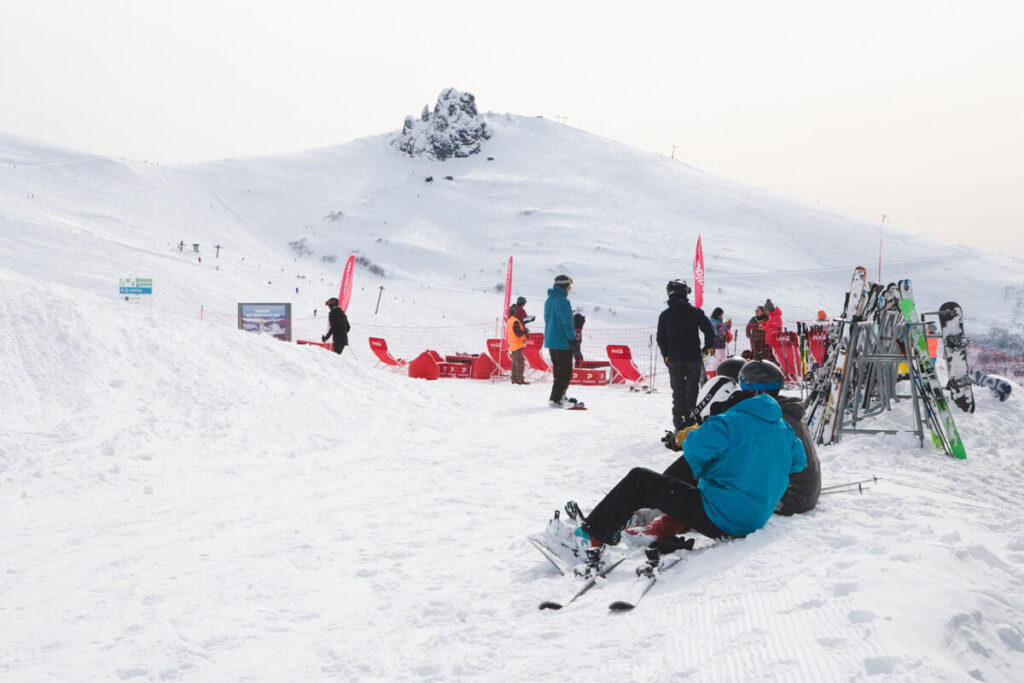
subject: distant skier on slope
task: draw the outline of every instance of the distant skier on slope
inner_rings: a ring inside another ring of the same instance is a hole
[[[670,383],[672,390],[672,415],[673,425],[677,432],[693,424],[692,414],[695,400],[705,375],[702,353],[714,354],[714,329],[702,309],[692,306],[687,299],[690,289],[685,281],[677,279],[669,282],[666,287],[668,297],[667,308],[659,315],[656,338],[660,353],[669,369]],[[703,333],[704,343],[700,344],[699,333]]]
[[[566,557],[586,558],[587,551],[620,541],[620,531],[638,508],[659,509],[677,522],[711,538],[744,536],[764,526],[790,484],[789,475],[807,468],[807,458],[801,441],[784,419],[781,407],[770,395],[755,392],[775,389],[752,389],[739,393],[729,378],[717,378],[707,384],[702,394],[700,415],[707,415],[699,428],[690,432],[673,477],[642,468],[633,468],[585,518],[577,523],[557,517],[551,520],[545,533],[550,548],[562,550]],[[741,385],[771,384],[745,379],[741,369]]]
[[[344,348],[348,343],[348,333],[350,330],[350,325],[344,310],[340,307],[338,298],[333,297],[324,302],[330,310],[329,315],[329,328],[325,335],[322,336],[323,343],[333,336],[333,349],[336,354],[341,354]]]

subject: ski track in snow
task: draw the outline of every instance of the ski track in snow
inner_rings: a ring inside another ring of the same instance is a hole
[[[1024,513],[1021,386],[1004,402],[976,387],[977,413],[955,415],[969,458],[956,462],[911,435],[845,435],[840,445],[820,449],[825,485],[879,476],[864,492],[826,495],[812,514],[774,519],[749,538],[704,546],[662,577],[633,613],[608,613],[633,583],[632,560],[561,612],[538,611],[541,600],[567,598],[578,584],[557,574],[526,541],[570,497],[587,510],[634,465],[661,470],[676,457],[658,443],[670,416],[670,391],[636,395],[620,387],[572,387],[589,411],[549,410],[549,383],[522,386],[469,380],[420,381],[374,368],[359,326],[455,324],[494,316],[496,280],[475,239],[488,214],[435,199],[443,193],[502,207],[524,258],[530,313],[541,314],[544,290],[567,247],[547,238],[552,226],[606,225],[578,291],[640,319],[659,305],[649,283],[623,279],[666,243],[647,225],[680,218],[700,226],[752,226],[709,259],[709,282],[728,282],[725,296],[756,303],[765,297],[738,276],[773,263],[795,277],[786,307],[809,311],[840,302],[843,290],[816,281],[836,260],[786,262],[770,243],[754,264],[733,247],[767,225],[787,225],[786,244],[812,239],[810,224],[839,225],[839,215],[705,176],[678,164],[644,176],[654,161],[600,145],[570,129],[525,140],[525,152],[507,141],[536,123],[515,120],[494,126],[498,163],[551,146],[579,172],[553,191],[529,166],[454,165],[456,181],[426,189],[421,176],[438,168],[379,154],[373,140],[305,156],[170,169],[78,158],[28,146],[5,154],[19,165],[0,172],[0,530],[0,681],[128,680],[149,681],[635,680],[640,681],[1018,681],[1024,666]],[[409,226],[380,207],[423,217],[423,232],[454,221],[448,247],[435,247],[458,270],[431,290],[420,251],[408,249],[394,276],[408,286],[386,290],[380,317],[373,314],[379,283],[360,271],[350,310],[357,345],[339,357],[308,346],[281,343],[197,318],[202,305],[231,313],[234,301],[292,301],[306,312],[336,292],[341,261],[294,264],[283,244],[306,233],[328,241],[390,220],[398,235]],[[203,244],[228,242],[219,272],[170,246],[190,237],[180,225],[193,225]],[[153,275],[157,294],[150,305],[126,306],[114,300],[118,277]],[[673,201],[681,183],[705,203],[659,206],[623,180],[618,164]],[[986,292],[970,294],[991,307],[966,313],[997,321],[1002,301]],[[1007,258],[972,252],[973,259],[999,274],[1014,268]],[[623,222],[623,196],[647,206],[632,223]],[[906,427],[906,404],[879,419],[879,425]],[[351,183],[365,202],[343,201],[328,191]],[[893,236],[907,264],[916,238]],[[345,209],[335,234],[318,217]],[[634,244],[612,239],[624,225],[638,236]],[[664,282],[660,265],[637,275]],[[933,252],[915,262],[946,268]],[[593,280],[609,271],[609,291]],[[603,311],[592,319],[614,327]]]

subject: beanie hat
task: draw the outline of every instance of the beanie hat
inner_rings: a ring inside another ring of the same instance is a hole
[[[772,299],[767,299],[765,303],[762,307],[766,313],[772,313],[775,309],[775,307],[771,300]]]
[[[554,286],[559,286],[564,288],[568,288],[572,283],[572,279],[568,276],[563,274],[556,277],[554,281]]]

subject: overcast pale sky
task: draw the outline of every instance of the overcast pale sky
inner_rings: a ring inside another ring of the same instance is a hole
[[[400,128],[405,114],[417,114],[447,86],[475,93],[480,110],[546,116],[645,149],[674,157],[716,174],[814,201],[882,222],[975,247],[1024,256],[1024,2],[922,0],[669,2],[403,2],[329,2],[325,0],[0,0],[0,130],[102,154],[169,163],[253,155],[327,146]]]

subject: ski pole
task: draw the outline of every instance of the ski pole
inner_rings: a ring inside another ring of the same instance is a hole
[[[829,490],[822,490],[821,495],[837,494],[841,493],[858,492],[863,493],[863,491],[871,488],[870,486],[866,486],[862,484],[857,484],[856,487],[852,487],[843,489],[830,488]]]
[[[831,490],[849,487],[867,483],[876,483],[880,479],[876,476],[872,476],[871,478],[857,481],[850,482],[843,484],[831,485],[826,487],[822,487],[821,492],[825,492]]]

